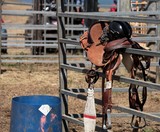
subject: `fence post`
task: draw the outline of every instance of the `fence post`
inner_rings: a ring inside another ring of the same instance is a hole
[[[157,61],[159,61],[159,65],[157,67],[156,65],[156,83],[159,83],[160,81],[160,71],[158,70],[160,70],[159,66],[160,66],[160,59],[158,56]],[[160,22],[157,26],[157,37],[160,37]],[[157,43],[157,50],[159,53],[160,49],[160,40],[158,40]],[[157,1],[157,11],[160,11],[160,1]],[[160,15],[158,15],[158,18],[160,18]]]
[[[67,70],[63,68],[61,68],[61,64],[65,64],[67,63],[66,56],[66,44],[61,42],[60,43],[60,38],[65,38],[64,20],[61,18],[63,17],[59,17],[58,14],[59,13],[65,10],[62,8],[64,7],[63,2],[65,1],[61,0],[57,0],[56,2],[58,3],[56,3],[57,9],[57,20],[58,36],[58,46],[59,54],[58,52],[59,60],[59,84],[60,94],[61,102],[62,118],[62,132],[67,132],[69,131],[68,126],[68,121],[63,119],[63,115],[68,115],[68,96],[61,93],[62,90],[67,89]]]

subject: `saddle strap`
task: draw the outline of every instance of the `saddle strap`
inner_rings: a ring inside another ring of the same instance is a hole
[[[147,87],[144,86],[142,92],[142,101],[140,101],[138,91],[138,86],[137,88],[135,84],[130,84],[129,93],[129,100],[130,106],[131,108],[143,111],[143,107],[147,99]],[[140,64],[143,76],[143,80],[146,81],[147,79],[146,78],[145,69],[141,61]]]
[[[109,52],[117,49],[126,48],[131,48],[132,42],[133,41],[130,41],[126,38],[121,38],[123,39],[119,39],[111,41],[110,42],[105,44],[104,50],[107,52]]]
[[[111,120],[110,113],[112,109],[112,84],[113,80],[112,77],[115,72],[115,71],[119,66],[121,63],[122,59],[122,55],[120,53],[116,59],[115,58],[115,63],[113,64],[110,63],[108,67],[108,69],[106,69],[106,66],[103,70],[103,73],[107,74],[106,75],[106,85],[104,85],[105,81],[104,77],[102,80],[102,101],[103,99],[102,106],[103,104],[102,108],[103,112],[102,110],[103,116],[102,121],[103,129],[111,129],[112,125],[111,124]],[[108,125],[106,124],[107,122],[108,124]]]
[[[137,86],[134,84],[130,84],[129,93],[129,102],[130,108],[137,109],[135,110],[143,111],[143,107],[147,99],[147,87],[144,86],[142,92],[142,98],[141,102],[139,97],[138,90],[138,86]],[[146,122],[145,118],[143,118],[144,124],[141,126],[138,125],[140,124],[135,125],[137,124],[134,125],[133,123],[135,116],[134,114],[132,117],[131,123],[131,127],[134,129],[138,129],[143,128],[146,126]],[[146,81],[146,78],[145,69],[141,61],[140,64],[143,76],[144,81]],[[141,117],[139,117],[139,122],[141,121]],[[136,119],[136,123],[138,123],[137,120]]]
[[[143,111],[143,107],[146,101],[147,95],[147,88],[145,87],[143,87],[142,94],[142,100],[141,102],[139,96],[138,91],[138,87],[135,86],[137,85],[131,84],[129,90],[129,100],[130,108],[138,110]]]
[[[103,112],[102,119],[102,129],[104,130],[111,129],[111,119],[110,114],[112,107],[112,83],[113,82],[109,81],[108,82],[109,83],[111,84],[108,86],[107,87],[107,81],[106,84],[106,88],[105,85],[105,78],[102,78],[102,102],[103,100],[102,105],[102,114]],[[109,78],[113,78],[111,77],[113,73],[111,72],[113,71],[107,71]],[[103,72],[104,74],[104,71]]]
[[[143,87],[142,94],[142,101],[140,101],[138,93],[138,87],[135,86],[137,85],[131,84],[129,90],[129,100],[130,106],[131,108],[143,111],[143,107],[147,99],[147,87]],[[151,58],[150,56],[136,55],[132,55],[134,64],[134,68],[137,69],[141,70],[142,72],[144,82],[145,81],[147,80],[146,77],[146,75],[145,70],[149,68],[150,66],[150,58]],[[140,46],[137,42],[133,42],[132,47],[133,48],[146,50],[144,48]],[[142,61],[145,61],[146,63],[145,67],[142,63]]]

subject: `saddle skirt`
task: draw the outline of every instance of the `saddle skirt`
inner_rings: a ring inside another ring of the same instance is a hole
[[[108,23],[103,21],[99,22],[97,22],[92,25],[87,32],[86,30],[82,36],[80,36],[80,43],[83,49],[87,52],[87,56],[90,61],[97,66],[104,66],[104,64],[102,63],[104,51],[104,45],[98,45],[98,46],[96,45],[100,43],[100,39],[99,39],[103,32],[104,31],[102,31],[104,27],[108,27]]]

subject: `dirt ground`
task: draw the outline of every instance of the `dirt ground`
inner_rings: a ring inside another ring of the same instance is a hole
[[[0,76],[0,98],[1,102],[0,106],[1,110],[1,120],[0,124],[1,128],[1,131],[6,132],[10,131],[9,130],[10,124],[10,120],[11,114],[10,116],[11,108],[11,101],[13,97],[27,95],[46,95],[59,96],[59,73],[58,64],[50,65],[40,65],[36,64],[31,66],[32,65],[22,64],[18,65],[14,64],[16,65],[3,65],[2,70],[3,68],[3,72]],[[147,112],[159,112],[160,108],[159,104],[160,102],[160,93],[158,92],[149,92],[148,97],[148,99],[144,107],[144,111]],[[125,118],[120,118],[122,117],[117,118],[113,117],[112,119],[113,129],[111,129],[115,132],[128,132],[132,131],[131,127],[130,126],[131,117]],[[71,88],[87,88],[87,84],[84,80],[84,74],[77,74],[79,73],[69,71],[68,76],[68,86]],[[76,113],[83,113],[84,109],[85,103],[84,101],[81,101],[72,97],[69,97],[69,113],[73,114]],[[128,107],[128,97],[127,93],[113,93],[113,102],[114,104]],[[159,132],[160,130],[160,124],[156,122],[154,122],[147,120],[147,126],[142,130],[140,131],[147,132]],[[83,127],[78,126],[74,124],[70,123],[69,125],[70,131],[77,132],[83,132]],[[114,81],[114,87],[126,87],[127,85],[123,83],[118,82]],[[96,106],[97,113],[101,113],[101,106]],[[100,87],[101,85],[101,81],[99,80],[95,85],[95,87]],[[100,99],[101,98],[101,94],[97,93],[96,92],[95,97]],[[97,124],[101,125],[101,119],[97,119]],[[113,110],[113,113],[117,113],[117,111]]]
[[[59,69],[58,64],[18,64],[20,63],[12,64],[7,64],[2,64],[2,73],[0,76],[0,132],[9,132],[10,125],[11,109],[11,102],[13,97],[27,95],[46,95],[59,96]],[[146,103],[144,107],[145,112],[160,112],[160,92],[156,91],[148,92],[148,98]],[[87,84],[84,78],[84,74],[77,73],[72,71],[68,71],[68,88],[87,88]],[[112,127],[113,132],[131,132],[132,130],[130,125],[131,117],[124,118],[118,117],[113,117],[112,120],[113,129]],[[74,113],[83,113],[85,104],[85,102],[74,98],[69,96],[69,113],[73,114]],[[128,107],[128,93],[113,93],[113,102],[114,104]],[[160,132],[160,123],[151,121],[152,120],[147,120],[147,126],[139,131],[142,132]],[[28,19],[25,17],[21,17],[3,16],[6,23],[23,23]],[[69,132],[83,132],[83,127],[76,125],[72,123],[69,123]],[[17,9],[28,9],[31,7],[23,7],[17,6],[7,5],[2,7],[4,9],[8,9],[12,10]],[[12,54],[24,52],[28,53],[28,50],[18,49],[9,49],[8,54]],[[118,82],[114,81],[114,87],[119,88],[124,88],[128,87],[128,84]],[[101,113],[101,106],[96,106],[97,113]],[[101,79],[95,85],[95,87],[101,87]],[[101,99],[101,94],[96,92],[95,97]],[[97,119],[97,124],[101,125],[101,119]],[[17,29],[16,32],[19,33],[23,33],[23,31]],[[116,113],[120,111],[113,110],[112,113]],[[12,33],[16,31],[10,30],[8,32]]]

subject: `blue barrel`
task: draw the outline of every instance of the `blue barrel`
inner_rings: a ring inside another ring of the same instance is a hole
[[[62,132],[62,128],[61,123],[62,123],[61,106],[61,102],[59,97],[43,95],[35,95],[33,96],[24,96],[16,97],[12,98],[11,117],[10,128],[10,132]]]

